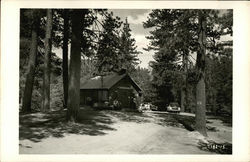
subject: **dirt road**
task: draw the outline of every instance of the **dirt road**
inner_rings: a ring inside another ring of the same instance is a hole
[[[19,149],[21,154],[212,154],[208,152],[198,149],[198,140],[204,138],[196,132],[191,132],[187,130],[170,115],[166,114],[157,114],[150,112],[141,114],[129,112],[105,111],[99,111],[97,112],[84,112],[84,119],[82,125],[76,128],[78,131],[66,131],[66,126],[61,128],[58,123],[54,129],[52,135],[47,133],[52,130],[47,127],[43,127],[40,129],[36,127],[31,129],[26,126],[20,128],[21,133]],[[29,136],[23,132],[33,131],[34,134]],[[35,142],[34,136],[39,134],[40,132],[39,140]],[[55,130],[61,130],[56,132],[55,136]],[[42,133],[45,136],[41,136]]]

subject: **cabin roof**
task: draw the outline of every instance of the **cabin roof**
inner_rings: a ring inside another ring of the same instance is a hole
[[[141,91],[141,89],[129,75],[130,74],[125,73],[125,74],[112,73],[112,74],[104,76],[103,76],[103,80],[102,78],[101,76],[98,76],[91,78],[85,82],[83,83],[81,83],[80,89],[110,89],[112,87],[121,80],[127,76],[128,76],[132,83],[135,88],[139,91]],[[102,84],[102,79],[103,81],[103,83]]]

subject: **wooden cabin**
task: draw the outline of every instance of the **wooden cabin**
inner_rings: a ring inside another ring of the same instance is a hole
[[[81,83],[80,92],[80,104],[83,105],[92,105],[95,103],[103,103],[107,102],[111,103],[115,100],[119,101],[120,105],[121,103],[121,108],[133,108],[132,104],[133,100],[140,98],[142,90],[141,89],[137,84],[131,77],[130,75],[125,72],[121,73],[114,73],[104,76],[97,76],[90,79],[84,83]]]

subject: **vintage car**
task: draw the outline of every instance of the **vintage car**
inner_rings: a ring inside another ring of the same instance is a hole
[[[141,105],[140,103],[139,110],[144,111],[148,111],[153,110],[154,111],[155,110],[156,112],[157,108],[155,105],[154,105],[150,103],[142,103]]]
[[[176,113],[180,113],[180,109],[181,111],[179,104],[176,102],[171,102],[170,104],[165,107],[167,107],[167,111],[170,112]]]

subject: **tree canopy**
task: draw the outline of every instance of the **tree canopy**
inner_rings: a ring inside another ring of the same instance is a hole
[[[222,37],[232,36],[232,10],[202,10],[170,9],[157,9],[150,12],[148,19],[144,24],[144,28],[151,28],[150,35],[146,37],[150,40],[150,44],[147,48],[147,50],[155,50],[155,61],[150,62],[153,69],[153,84],[160,99],[167,103],[173,100],[176,100],[180,102],[178,98],[183,99],[180,92],[183,86],[180,85],[185,85],[187,91],[188,91],[188,85],[184,83],[191,79],[182,77],[184,75],[188,76],[188,66],[194,74],[192,77],[193,82],[196,87],[196,112],[201,109],[204,116],[206,103],[205,98],[205,86],[204,79],[207,80],[205,71],[206,63],[205,58],[211,55],[215,57],[221,57],[224,55],[231,55],[232,40],[222,41]],[[204,121],[204,117],[199,119]],[[201,103],[203,107],[199,107]]]

